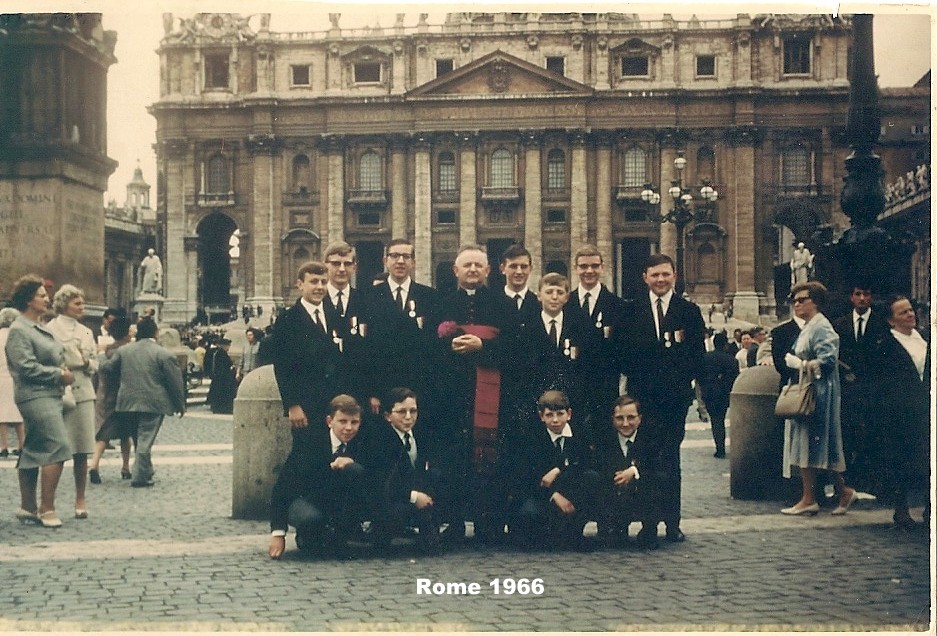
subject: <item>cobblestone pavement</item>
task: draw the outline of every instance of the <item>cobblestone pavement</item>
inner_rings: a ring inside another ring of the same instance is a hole
[[[691,420],[684,448],[684,524],[689,541],[650,553],[604,550],[588,553],[527,553],[468,545],[440,557],[423,558],[403,548],[393,556],[377,558],[362,551],[343,561],[302,558],[292,547],[280,563],[266,557],[267,523],[231,520],[231,417],[212,415],[199,406],[182,418],[168,418],[154,448],[157,487],[136,491],[119,478],[119,462],[112,450],[102,464],[103,485],[89,485],[89,520],[72,519],[73,489],[67,466],[56,502],[65,527],[55,531],[21,525],[12,516],[19,503],[13,460],[0,460],[0,631],[44,630],[55,631],[317,631],[321,630],[502,631],[926,630],[931,616],[931,544],[927,537],[900,534],[889,528],[890,512],[863,499],[844,517],[787,518],[777,513],[784,502],[736,502],[729,497],[729,461],[714,459],[708,425]],[[436,596],[417,594],[417,581],[480,583],[478,595]],[[490,581],[511,578],[543,579],[542,595],[495,594]]]

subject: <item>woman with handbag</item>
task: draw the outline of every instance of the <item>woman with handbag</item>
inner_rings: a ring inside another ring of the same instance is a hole
[[[49,297],[41,278],[28,274],[15,282],[10,303],[21,312],[11,326],[5,347],[8,364],[14,379],[16,405],[23,416],[26,433],[24,444],[17,465],[22,505],[15,516],[25,523],[34,523],[50,528],[59,528],[62,524],[55,511],[55,494],[64,463],[72,455],[63,418],[63,388],[72,384],[75,379],[74,374],[62,364],[63,346],[40,321],[49,307]],[[41,472],[41,496],[37,505],[36,497]]]
[[[802,484],[802,498],[792,506],[781,510],[783,515],[815,515],[820,509],[815,497],[818,470],[826,470],[832,473],[835,491],[840,501],[831,514],[843,515],[857,498],[856,491],[846,485],[843,476],[846,468],[842,446],[840,414],[840,387],[837,366],[839,351],[839,338],[831,323],[820,311],[827,298],[827,289],[818,281],[806,281],[792,286],[791,298],[794,315],[806,322],[785,361],[788,367],[800,371],[810,383],[814,405],[810,415],[790,417],[785,420],[783,463],[783,476],[791,478],[791,466],[799,467]]]
[[[88,515],[85,496],[88,473],[88,458],[95,450],[95,391],[92,378],[98,367],[98,361],[94,337],[90,329],[77,321],[84,315],[84,295],[82,290],[70,284],[65,284],[55,293],[52,304],[56,315],[48,324],[48,329],[64,347],[63,363],[76,377],[70,391],[74,404],[66,402],[64,406],[64,420],[72,452],[75,487],[75,519],[86,519]]]

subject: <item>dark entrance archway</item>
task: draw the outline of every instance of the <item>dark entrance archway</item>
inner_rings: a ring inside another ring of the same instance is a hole
[[[209,320],[226,319],[229,315],[234,302],[231,295],[231,282],[230,239],[237,227],[236,223],[225,214],[214,213],[205,217],[197,226],[198,242],[198,266],[200,274],[198,285],[198,296],[199,306],[208,316]]]

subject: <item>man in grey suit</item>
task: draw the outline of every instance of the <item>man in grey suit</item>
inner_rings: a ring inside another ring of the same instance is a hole
[[[153,486],[153,471],[151,459],[151,449],[165,416],[177,412],[182,416],[186,410],[181,370],[172,354],[155,341],[159,331],[154,320],[145,317],[137,324],[137,341],[118,349],[111,358],[102,364],[101,372],[120,377],[116,411],[127,413],[129,420],[135,422],[137,433],[135,460],[133,465],[131,487],[138,488]]]

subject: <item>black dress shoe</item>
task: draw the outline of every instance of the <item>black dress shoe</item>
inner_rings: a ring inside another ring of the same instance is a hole
[[[686,536],[679,527],[672,528],[668,527],[666,531],[666,541],[673,543],[681,543],[686,541]]]
[[[447,528],[440,533],[440,538],[443,544],[453,544],[462,542],[465,538],[465,526],[464,522],[456,522],[454,523],[450,523]]]
[[[89,479],[92,484],[101,484],[102,482],[100,474],[97,469],[90,469],[88,473]]]
[[[656,528],[642,529],[638,534],[634,543],[635,548],[645,550],[655,550],[659,548],[659,541]]]
[[[725,458],[726,456],[726,451],[724,450],[719,450],[717,449],[714,454],[713,457],[718,458]]]
[[[145,488],[152,487],[155,485],[155,481],[149,480],[147,481],[132,481],[130,485],[133,488]]]

